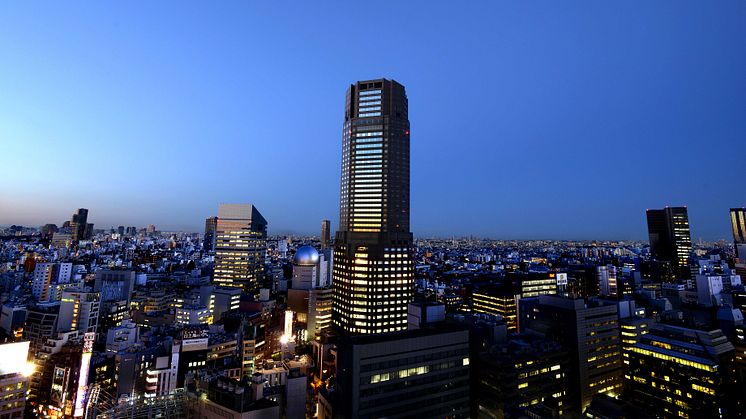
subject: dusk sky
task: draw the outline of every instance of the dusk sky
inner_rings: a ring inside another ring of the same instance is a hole
[[[318,233],[323,217],[338,223],[341,138],[345,89],[356,80],[389,77],[407,86],[411,127],[411,211],[414,236],[474,235],[510,239],[646,239],[645,208],[688,205],[693,239],[730,239],[728,208],[746,204],[746,1],[653,1],[326,2],[32,2],[0,2],[0,225],[62,223],[79,207],[87,207],[97,228],[154,224],[160,229],[202,230],[206,216],[216,215],[219,202],[253,203],[269,221],[270,234]]]

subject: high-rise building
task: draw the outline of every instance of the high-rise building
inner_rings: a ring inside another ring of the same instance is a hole
[[[218,217],[213,216],[206,218],[205,223],[205,228],[203,246],[204,251],[213,251],[215,248],[215,238],[217,227],[218,221]]]
[[[350,333],[379,333],[407,329],[407,306],[413,297],[414,272],[412,242],[409,219],[409,172],[410,140],[407,97],[403,86],[394,80],[380,79],[357,82],[347,90],[343,134],[339,229],[335,236],[333,274],[333,320],[335,327]]]
[[[579,407],[580,413],[589,406],[594,396],[598,394],[617,395],[621,392],[623,369],[619,331],[618,310],[617,305],[598,300],[571,299],[553,295],[544,295],[537,298],[521,299],[520,304],[520,324],[521,332],[530,331],[542,334],[559,342],[573,354],[569,394],[573,401],[573,405]]]
[[[737,257],[741,259],[746,259],[746,208],[730,208],[730,217]]]
[[[329,248],[331,244],[331,233],[330,220],[324,219],[322,222],[321,227],[320,246],[322,250]]]
[[[88,213],[88,209],[80,208],[72,216],[70,224],[70,227],[72,231],[72,240],[76,241],[88,239],[86,236],[86,231],[88,227],[87,219]]]
[[[689,259],[692,247],[687,207],[667,207],[663,209],[646,210],[651,254],[657,260],[670,262],[678,278],[685,279],[690,278]]]
[[[249,293],[258,293],[259,281],[263,274],[266,249],[267,222],[258,210],[252,204],[220,204],[216,230],[214,280],[216,285],[242,288]]]

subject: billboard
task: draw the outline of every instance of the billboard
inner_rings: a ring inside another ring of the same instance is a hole
[[[564,286],[568,284],[568,277],[567,273],[557,273],[556,276],[557,285],[560,286]]]

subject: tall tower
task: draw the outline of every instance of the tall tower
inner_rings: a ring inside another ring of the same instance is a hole
[[[88,213],[88,209],[80,208],[73,215],[70,223],[70,227],[72,231],[72,239],[75,241],[83,240],[87,239],[86,234],[88,225],[87,220]]]
[[[213,216],[206,218],[205,223],[205,228],[204,237],[203,248],[206,252],[214,250],[215,246],[215,235],[217,228],[218,221],[218,217]]]
[[[333,272],[333,321],[335,327],[349,333],[382,333],[407,329],[407,306],[413,296],[414,272],[412,242],[409,221],[409,179],[410,139],[408,115],[408,102],[404,86],[392,80],[379,79],[357,82],[347,90],[343,134],[339,229],[335,236]]]
[[[263,274],[266,249],[267,221],[252,204],[220,204],[215,235],[215,254],[214,281],[216,285],[242,288],[247,292],[254,293],[258,292],[258,282]]]
[[[746,260],[746,208],[730,208],[730,215],[734,240],[734,244],[736,249],[736,254],[739,259]]]
[[[649,238],[652,255],[658,260],[671,262],[678,278],[688,279],[691,275],[688,265],[692,246],[687,207],[667,207],[663,209],[647,210],[646,214],[649,234]]]
[[[330,247],[331,243],[330,220],[324,219],[322,222],[321,227],[320,246],[322,250],[328,249]]]

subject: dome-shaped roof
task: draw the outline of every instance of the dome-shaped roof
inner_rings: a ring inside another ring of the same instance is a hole
[[[314,265],[318,264],[319,260],[319,253],[314,247],[310,246],[301,246],[296,252],[292,263],[296,265]]]

